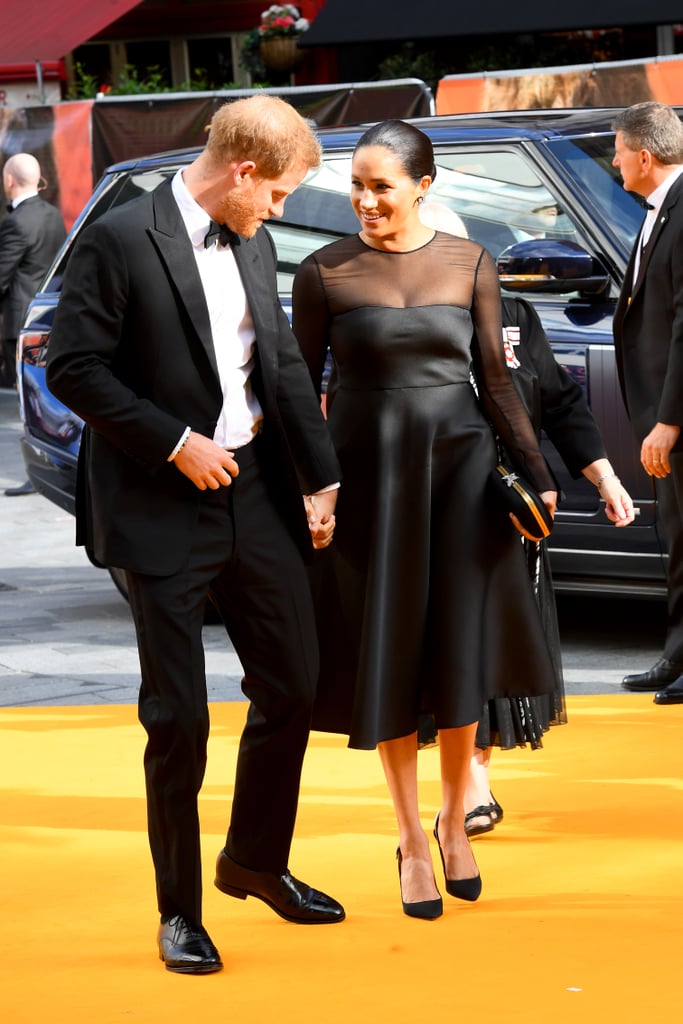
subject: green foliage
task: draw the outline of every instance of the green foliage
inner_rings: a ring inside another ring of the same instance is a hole
[[[99,85],[96,76],[87,73],[84,68],[81,62],[75,61],[73,67],[74,79],[74,83],[67,92],[66,98],[70,100],[94,98],[99,90]]]
[[[239,87],[235,82],[217,84],[210,81],[206,69],[201,68],[193,69],[191,79],[175,86],[168,86],[164,74],[158,66],[148,66],[141,77],[139,69],[127,63],[117,82],[110,87],[99,84],[96,77],[85,72],[82,65],[76,61],[74,65],[75,84],[67,94],[67,99],[95,98],[100,91],[108,95],[129,95],[152,94],[175,92],[210,91],[229,89]]]
[[[406,43],[400,52],[387,58],[378,65],[378,79],[387,80],[402,78],[417,78],[424,82],[434,91],[440,76],[438,72],[437,60],[433,51],[417,51],[413,43]]]
[[[130,64],[126,64],[119,77],[118,83],[112,84],[110,94],[121,95],[132,95],[165,92],[169,90],[164,74],[156,64],[145,68],[146,76],[141,79],[138,68]]]

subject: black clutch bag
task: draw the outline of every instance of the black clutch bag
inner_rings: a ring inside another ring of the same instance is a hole
[[[553,519],[537,491],[522,477],[500,461],[489,476],[490,488],[495,500],[506,513],[513,513],[526,531],[536,541],[540,541],[550,534],[553,524]]]

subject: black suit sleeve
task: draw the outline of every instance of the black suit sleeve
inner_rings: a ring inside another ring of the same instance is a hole
[[[20,262],[26,247],[26,242],[22,235],[20,226],[13,215],[8,215],[0,226],[0,298],[7,292],[9,285]]]
[[[540,410],[533,410],[534,418],[553,443],[572,476],[577,479],[586,466],[606,455],[600,432],[591,413],[583,390],[557,362],[536,312],[529,303],[521,299],[505,299],[503,303],[503,324],[517,324],[520,328],[520,343],[516,351],[520,362],[534,373],[538,383],[537,392],[540,402]]]
[[[153,362],[133,340],[133,323],[127,324],[133,284],[129,277],[129,258],[120,234],[101,220],[84,230],[71,255],[51,334],[47,362],[47,384],[53,394],[74,411],[93,429],[135,461],[152,471],[162,468],[188,422],[164,411],[141,392],[126,361]],[[165,371],[160,364],[156,371],[160,376]]]

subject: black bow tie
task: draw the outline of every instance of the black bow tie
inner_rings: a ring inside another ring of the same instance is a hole
[[[10,202],[6,204],[7,213],[10,214],[14,212],[14,207],[12,202]]]
[[[646,200],[647,199],[638,193],[632,191],[628,193],[637,201],[639,205],[646,210],[651,210],[656,208]]]
[[[212,220],[204,240],[204,247],[208,248],[214,241],[217,237],[221,245],[226,246],[235,244],[238,237],[227,225],[218,223]]]

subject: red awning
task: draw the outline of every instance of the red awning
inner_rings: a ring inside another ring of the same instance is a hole
[[[0,64],[58,60],[140,3],[139,0],[53,0],[2,0],[0,14]]]

